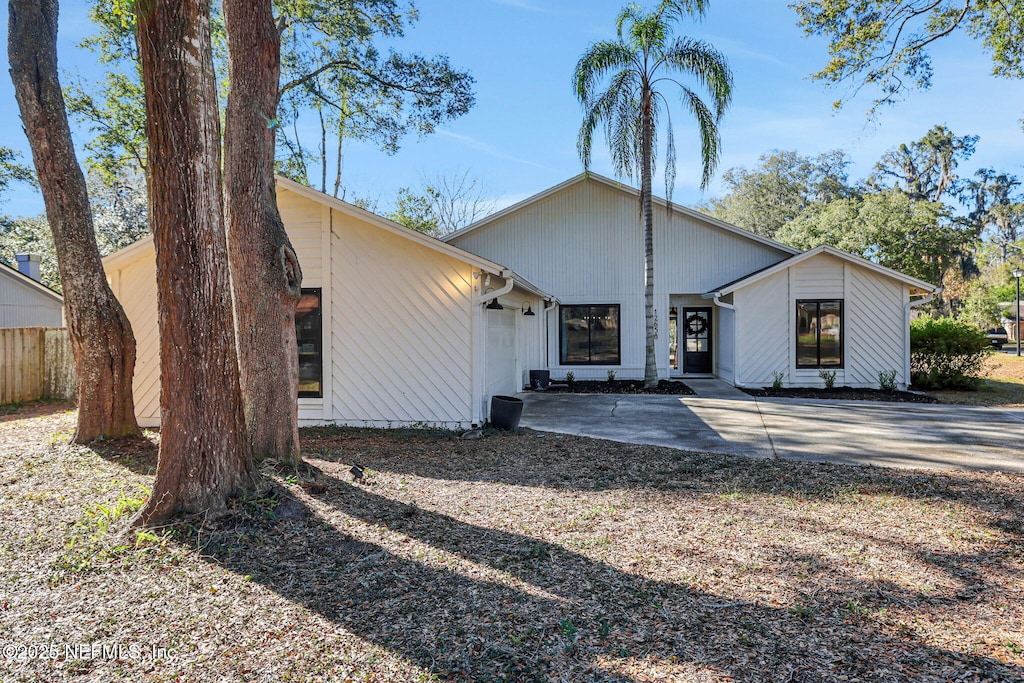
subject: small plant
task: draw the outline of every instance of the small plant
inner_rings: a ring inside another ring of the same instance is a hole
[[[886,371],[880,371],[878,374],[879,386],[882,391],[891,392],[896,391],[897,386],[896,382],[897,370],[894,369]]]
[[[571,386],[575,383],[576,379],[574,372],[570,371],[566,373],[565,380],[568,385]]]
[[[826,389],[833,389],[835,385],[836,373],[835,371],[828,371],[823,369],[819,371],[819,376],[823,381]]]
[[[607,381],[610,383],[615,381],[616,375],[616,374],[615,370],[608,370],[607,373]]]
[[[565,618],[560,620],[559,624],[562,635],[571,640],[575,640],[577,629],[570,618]]]
[[[785,373],[778,371],[772,373],[773,380],[771,387],[776,390],[781,389],[783,385],[783,382],[785,377]]]

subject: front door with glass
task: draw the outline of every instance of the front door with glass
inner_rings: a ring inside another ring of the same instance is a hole
[[[683,308],[683,314],[678,326],[682,351],[682,358],[683,374],[711,374],[713,370],[712,345],[712,309],[708,307]]]

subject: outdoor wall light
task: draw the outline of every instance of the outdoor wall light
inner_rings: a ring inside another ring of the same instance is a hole
[[[536,314],[532,311],[532,307],[531,305],[527,303],[526,308],[523,314],[525,316],[535,316]]]
[[[503,310],[504,308],[499,302],[497,298],[494,298],[484,307],[488,310]],[[486,297],[487,292],[494,292],[493,288],[489,288],[485,291],[484,296]]]

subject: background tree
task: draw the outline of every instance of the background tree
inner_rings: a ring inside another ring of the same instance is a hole
[[[984,235],[999,248],[1001,262],[1007,262],[1015,245],[1024,235],[1024,197],[1020,190],[1021,182],[1016,176],[1006,173],[999,173],[992,169],[979,169],[974,178],[964,181],[960,189],[963,201],[970,209],[968,219],[980,235]]]
[[[398,193],[394,209],[387,217],[409,228],[439,237],[463,228],[493,212],[497,203],[490,198],[482,182],[465,171],[450,173],[438,173],[431,177],[425,177],[421,179],[422,191],[414,192],[409,188],[401,188]]]
[[[128,319],[108,285],[97,247],[85,180],[75,154],[58,76],[56,46],[58,15],[57,0],[9,0],[8,56],[15,92],[30,147],[55,246],[65,302],[65,312],[78,378],[78,415],[75,439],[79,443],[101,438],[118,438],[140,433],[133,410],[132,383],[135,361],[135,341]]]
[[[1008,78],[1020,78],[1024,73],[1024,0],[831,0],[798,0],[792,6],[799,15],[799,23],[808,35],[823,36],[828,40],[830,58],[826,66],[812,77],[831,85],[846,84],[848,93],[835,103],[837,107],[869,84],[879,90],[870,111],[898,100],[912,87],[929,88],[933,73],[929,52],[933,43],[956,32],[962,32],[980,41],[984,50],[992,55],[993,74]]]
[[[146,0],[135,3],[143,86],[146,96],[149,192],[156,256],[161,373],[161,438],[156,478],[150,498],[133,522],[137,524],[157,524],[179,511],[189,512],[221,509],[229,495],[251,487],[253,480],[240,393],[222,199],[220,131],[210,32],[209,4],[203,0]]]
[[[6,147],[0,147],[0,195],[8,189],[9,185],[13,182],[26,182],[31,184],[35,184],[35,177],[31,169],[19,162],[20,155],[15,151]]]
[[[277,205],[274,172],[276,113],[280,64],[280,31],[274,19],[271,0],[224,0],[223,7],[228,40],[230,88],[225,121],[225,202],[242,399],[252,456],[258,461],[271,458],[295,468],[300,462],[297,404],[299,373],[294,311],[301,297],[301,268],[282,221]]]
[[[316,177],[318,189],[345,197],[341,178],[345,140],[373,141],[389,154],[397,150],[403,137],[409,134],[427,135],[439,124],[467,113],[474,103],[472,75],[451,66],[447,57],[383,51],[381,45],[399,41],[419,17],[414,4],[397,0],[273,0],[281,42],[280,109],[269,119],[280,138],[277,172],[308,185]],[[122,10],[123,0],[93,0],[90,14],[98,32],[81,44],[94,51],[109,69],[97,85],[79,80],[69,91],[70,110],[92,129],[94,137],[87,145],[91,162],[111,173],[128,164],[145,170],[144,112],[139,81],[133,17]],[[226,40],[218,5],[214,5],[213,42],[221,73],[226,73]],[[328,180],[328,168],[332,162],[336,171],[333,183]],[[299,125],[312,118],[316,126]]]
[[[658,88],[660,83],[676,85],[681,91],[681,105],[696,119],[701,138],[702,188],[707,186],[717,165],[720,153],[719,121],[731,101],[732,76],[724,56],[705,42],[684,37],[672,37],[673,20],[702,17],[707,3],[703,0],[681,1],[663,0],[654,11],[648,12],[636,5],[628,5],[617,17],[618,40],[596,42],[589,47],[577,64],[574,76],[575,91],[584,111],[584,119],[578,139],[578,149],[584,168],[589,168],[594,132],[602,126],[611,151],[615,172],[632,178],[638,173],[641,180],[640,199],[645,249],[645,313],[646,319],[645,386],[654,386],[658,383],[654,323],[654,266],[652,180],[656,151],[656,131],[663,115],[666,123],[665,185],[667,198],[670,204],[675,172],[675,145],[668,100]],[[694,89],[675,80],[681,76],[689,76],[712,95],[710,108]]]
[[[759,164],[752,171],[742,167],[729,169],[722,175],[727,192],[722,198],[713,199],[701,209],[708,214],[766,237],[773,238],[783,226],[795,219],[812,204],[823,203],[850,196],[854,191],[848,186],[849,157],[840,150],[826,152],[815,157],[803,156],[796,151],[775,151],[759,156]]]
[[[868,181],[869,187],[896,189],[915,201],[941,202],[956,189],[957,174],[956,170],[960,162],[968,160],[974,152],[978,136],[955,136],[946,126],[936,125],[919,140],[908,144],[903,144],[885,153],[875,167],[875,171]]]

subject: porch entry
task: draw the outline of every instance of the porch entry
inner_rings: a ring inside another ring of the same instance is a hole
[[[712,374],[714,369],[712,348],[712,307],[692,307],[672,305],[670,309],[669,332],[669,363],[671,374],[677,375],[686,374]]]

